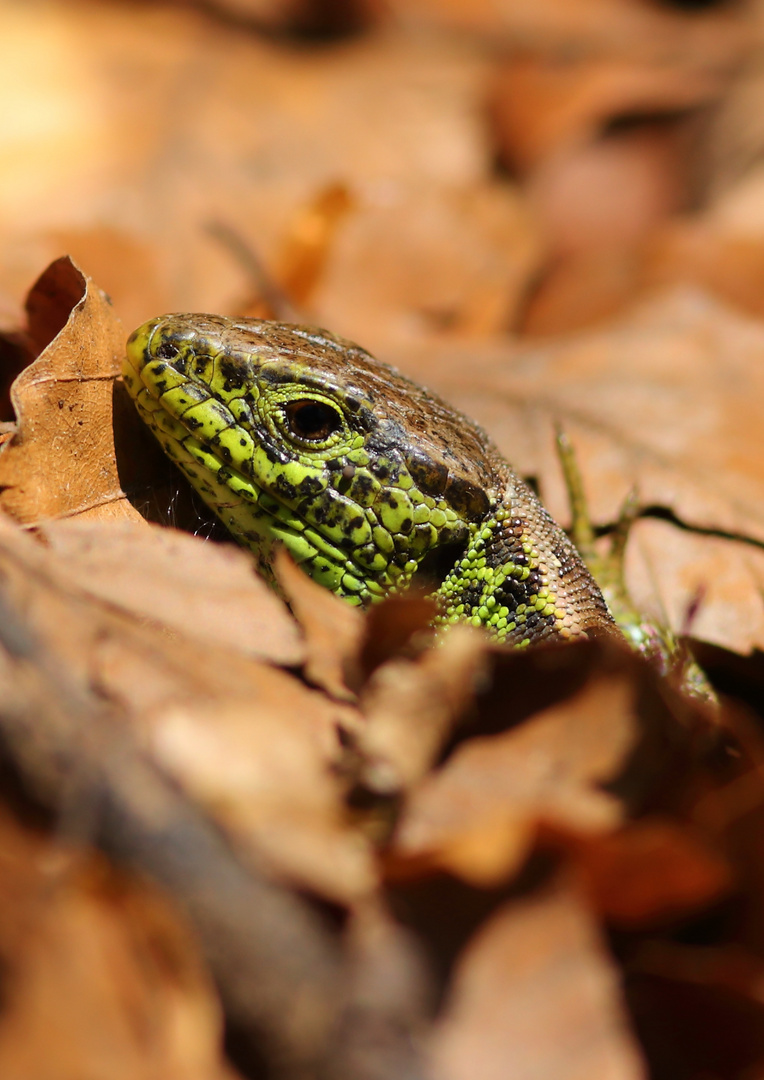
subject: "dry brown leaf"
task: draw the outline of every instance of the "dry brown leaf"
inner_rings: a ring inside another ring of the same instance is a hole
[[[230,545],[207,544],[180,532],[124,522],[105,528],[100,523],[79,520],[48,523],[40,532],[50,547],[66,564],[68,581],[88,595],[132,615],[137,621],[147,620],[205,644],[213,642],[217,648],[228,648],[283,665],[298,666],[306,658],[298,627],[276,595],[256,573],[250,555]]]
[[[498,332],[515,322],[531,276],[537,272],[541,262],[542,246],[539,230],[527,206],[510,186],[475,182],[467,186],[450,185],[441,190],[430,185],[416,186],[411,182],[390,185],[386,192],[359,192],[359,209],[348,217],[337,238],[335,254],[327,269],[312,306],[322,321],[373,351],[418,338],[479,337]]]
[[[619,998],[618,977],[584,902],[569,882],[559,880],[532,896],[507,903],[482,925],[459,959],[444,1014],[436,1028],[431,1048],[437,1080],[504,1080],[508,1075],[518,1080],[638,1080],[647,1074]]]
[[[652,611],[659,620],[702,640],[706,640],[743,653],[762,648],[762,606],[764,600],[764,553],[759,544],[735,540],[681,530],[663,521],[644,519],[634,528],[627,560],[627,573],[633,597],[643,610]],[[749,534],[758,532],[758,524],[754,518]]]
[[[198,703],[187,701],[167,706],[153,717],[145,738],[153,758],[231,835],[240,849],[250,851],[277,877],[311,890],[338,903],[348,904],[366,896],[378,884],[368,842],[347,825],[339,785],[333,776],[319,732],[325,706],[283,673],[260,671],[257,680],[257,697],[247,702],[233,698]]]
[[[356,676],[359,686],[364,684],[377,669],[388,660],[402,656],[410,659],[419,655],[425,647],[433,642],[434,636],[433,622],[437,610],[434,600],[414,588],[404,594],[388,596],[383,604],[371,606],[365,621],[364,635]]]
[[[641,252],[622,244],[615,247],[596,246],[558,259],[548,265],[522,310],[519,331],[527,338],[560,336],[591,327],[616,316],[631,304],[644,290],[644,260]]]
[[[763,287],[764,281],[764,239],[755,218],[749,218],[746,231],[715,221],[712,215],[710,219],[679,221],[667,226],[657,234],[647,254],[642,272],[648,283],[661,285],[678,280],[695,284],[749,315],[760,318],[764,315]],[[747,192],[739,210],[746,213],[750,196]],[[731,213],[734,200],[730,198],[724,213]]]
[[[742,773],[706,793],[694,806],[692,817],[702,831],[691,830],[688,837],[721,852],[733,871],[735,889],[729,902],[713,911],[710,921],[690,926],[690,935],[652,936],[635,942],[626,959],[625,971],[633,1013],[655,1068],[682,1078],[696,1077],[701,1069],[713,1067],[720,1077],[761,1076],[764,1059],[764,971],[761,960],[764,943],[764,861],[762,854],[764,795],[762,788],[762,745],[759,725],[737,715],[731,721],[749,765]],[[675,867],[666,876],[677,873]]]
[[[559,705],[537,714],[520,726],[490,737],[470,739],[457,748],[443,768],[424,779],[412,793],[399,825],[391,852],[391,865],[398,874],[413,870],[443,868],[479,886],[493,886],[515,873],[526,858],[542,821],[582,834],[612,831],[622,819],[623,807],[601,787],[619,772],[638,735],[634,713],[636,689],[626,671],[616,675],[595,677],[585,688]]]
[[[634,926],[708,905],[728,893],[732,884],[729,864],[690,828],[680,828],[669,820],[647,819],[608,836],[592,838],[575,847],[576,864],[582,873],[593,906],[615,925]]]
[[[31,625],[76,680],[98,687],[105,698],[116,703],[150,754],[245,849],[270,865],[273,871],[341,901],[366,893],[375,880],[368,844],[344,822],[343,783],[333,774],[340,754],[337,706],[290,674],[252,658],[253,640],[260,633],[251,621],[249,643],[200,635],[198,626],[184,632],[180,616],[163,624],[160,612],[137,594],[130,601],[132,571],[129,560],[113,564],[111,582],[104,584],[100,548],[108,545],[111,525],[90,526],[84,535],[79,526],[49,527],[63,550],[48,550],[3,521],[0,560],[9,592]],[[242,572],[239,558],[234,556],[232,568],[224,555],[219,566],[228,578]],[[168,555],[167,545],[156,537],[157,567]],[[179,546],[193,545],[205,551],[202,542],[183,538]],[[92,578],[87,571],[89,551],[95,557]],[[292,648],[289,635],[273,650]],[[201,590],[200,604],[215,602]],[[75,572],[70,567],[70,554],[78,562]],[[93,543],[101,528],[103,544]]]
[[[468,628],[457,628],[449,633],[440,647],[426,649],[416,658],[394,657],[375,669],[364,686],[359,703],[367,722],[360,739],[361,748],[369,760],[367,780],[375,790],[387,793],[396,793],[407,788],[430,768],[471,702],[475,691],[485,673],[485,639]]]
[[[357,28],[364,5],[364,0],[352,1],[341,4],[325,3],[320,0],[206,0],[202,3],[197,0],[186,0],[192,7],[195,3],[209,11],[219,13],[223,18],[241,20],[245,27],[277,34],[316,35],[351,32]]]
[[[116,467],[112,419],[113,380],[120,370],[125,335],[106,295],[67,258],[53,263],[34,285],[28,297],[29,335],[41,353],[17,378],[11,394],[17,420],[17,431],[0,452],[0,508],[20,521],[33,524],[54,517],[86,515],[90,518],[139,519],[122,492]]]
[[[108,1075],[119,1080],[149,1080],[157,1076],[194,1080],[233,1080],[234,1074],[221,1057],[222,1018],[211,981],[202,963],[195,938],[185,922],[154,889],[118,873],[104,861],[25,830],[4,811],[0,817],[3,856],[0,862],[0,950],[5,974],[3,1016],[0,1026],[0,1071],[4,1077],[40,1080],[52,1076]]]
[[[360,611],[343,602],[306,576],[283,549],[277,553],[275,572],[281,588],[288,599],[291,608],[305,635],[306,662],[305,673],[309,681],[325,689],[340,700],[353,700],[355,696],[348,684],[348,675],[357,657],[363,630],[363,619]]]
[[[175,523],[193,530],[200,526],[200,510],[188,485],[179,485],[177,473],[140,421],[125,389],[117,380],[124,351],[124,331],[105,294],[66,257],[55,261],[41,276],[27,297],[28,332],[5,338],[11,347],[15,339],[28,344],[38,358],[28,362],[10,387],[15,418],[0,445],[0,509],[28,525],[63,516],[141,522],[144,516],[166,523]],[[12,348],[5,352],[14,375],[19,357]]]
[[[685,173],[689,151],[687,138],[681,125],[655,120],[561,152],[543,163],[534,173],[527,186],[528,196],[544,226],[552,250],[563,257],[598,249],[626,249],[643,241],[669,217],[685,209],[689,200],[689,179]],[[575,328],[579,320],[575,320],[562,330]]]
[[[719,97],[727,82],[729,72],[706,65],[704,55],[683,54],[684,63],[644,65],[620,56],[572,56],[543,54],[517,57],[499,69],[493,93],[493,110],[501,152],[514,168],[533,169],[546,159],[559,158],[574,147],[590,143],[603,136],[607,127],[622,118],[653,118],[671,116],[708,103]]]
[[[222,221],[274,274],[294,223],[327,184],[342,183],[357,206],[338,227],[336,250],[330,251],[327,287],[318,289],[312,319],[375,344],[392,332],[430,332],[432,307],[439,334],[444,315],[483,331],[509,310],[534,262],[535,232],[512,190],[486,183],[491,164],[479,113],[487,63],[467,42],[418,39],[395,33],[331,45],[321,50],[275,48],[271,42],[186,5],[119,5],[53,0],[42,27],[33,9],[2,0],[4,33],[0,45],[0,116],[18,115],[16,101],[26,100],[28,128],[18,122],[4,140],[0,189],[0,279],[20,297],[41,264],[68,249],[109,292],[128,328],[164,310],[232,311],[253,290],[249,267],[208,228]],[[400,285],[400,273],[411,262],[412,244],[418,269]],[[451,214],[459,229],[451,239],[440,234]],[[439,266],[440,291],[426,283]],[[361,303],[372,325],[355,315]]]
[[[750,35],[756,28],[755,18],[746,9],[693,6],[644,3],[639,0],[537,0],[532,4],[497,4],[491,0],[386,0],[399,20],[421,30],[432,25],[482,33],[494,49],[497,40],[506,46],[516,45],[523,48],[568,50],[569,55],[605,52],[630,60],[635,57],[646,60],[672,62],[690,55],[702,56],[709,66],[729,64],[750,42]]]

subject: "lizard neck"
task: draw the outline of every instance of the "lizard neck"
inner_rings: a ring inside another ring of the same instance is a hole
[[[587,635],[587,631],[614,625],[594,581],[566,535],[555,524],[528,487],[510,474],[505,479],[501,498],[493,498],[485,518],[471,527],[470,539],[464,552],[435,593],[440,609],[439,624],[466,622],[486,627],[500,641],[520,647],[547,639],[568,639]]]

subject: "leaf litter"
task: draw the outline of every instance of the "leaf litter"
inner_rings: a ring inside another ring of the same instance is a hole
[[[633,657],[600,642],[507,654],[466,629],[433,646],[425,598],[397,598],[361,617],[280,561],[280,599],[258,580],[247,556],[226,545],[141,427],[117,379],[126,326],[170,308],[273,314],[283,300],[405,369],[481,421],[562,522],[569,512],[552,445],[559,422],[576,448],[596,524],[606,534],[634,486],[643,511],[628,541],[627,582],[640,603],[707,644],[727,687],[756,706],[762,610],[760,237],[753,71],[747,64],[763,37],[760,13],[599,0],[511,9],[469,4],[346,5],[237,3],[133,7],[93,2],[51,6],[41,35],[18,6],[2,4],[9,82],[30,108],[6,145],[0,263],[3,387],[10,389],[0,452],[0,755],[3,771],[0,956],[9,975],[0,1013],[0,1073],[11,1077],[56,1075],[339,1077],[751,1078],[764,1070],[760,710],[732,700],[713,713],[685,700]],[[33,129],[57,94],[60,139]],[[46,139],[60,198],[52,198],[37,156]],[[19,299],[46,259],[54,260],[28,293],[23,326]],[[12,58],[32,49],[36,83]],[[85,61],[66,84],[73,39]]]

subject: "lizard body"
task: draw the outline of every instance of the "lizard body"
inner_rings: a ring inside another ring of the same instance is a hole
[[[129,338],[123,378],[138,410],[163,447],[236,540],[251,549],[268,577],[275,544],[282,543],[310,577],[356,605],[365,605],[421,582],[436,599],[441,625],[462,621],[487,628],[496,638],[516,646],[612,631],[615,626],[599,589],[573,545],[479,426],[436,396],[352,343],[312,327],[207,315],[167,315],[140,326]]]

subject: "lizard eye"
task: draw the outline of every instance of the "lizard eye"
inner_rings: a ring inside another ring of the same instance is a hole
[[[319,442],[324,440],[342,426],[342,419],[340,413],[332,406],[326,403],[310,399],[292,401],[287,404],[284,410],[286,421],[291,434],[302,440]]]

